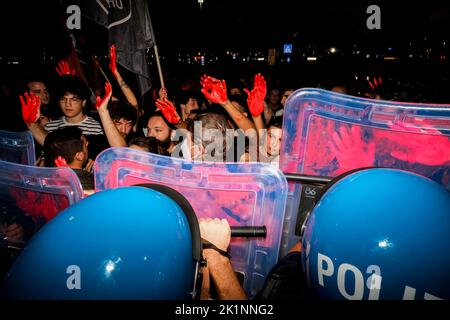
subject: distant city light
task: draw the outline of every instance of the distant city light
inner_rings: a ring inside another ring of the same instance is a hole
[[[316,61],[317,59],[317,57],[307,57],[307,61]]]
[[[330,50],[330,52],[334,54],[335,52],[336,54],[337,49],[335,47],[331,47]]]

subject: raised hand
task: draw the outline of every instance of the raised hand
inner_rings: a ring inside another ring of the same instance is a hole
[[[172,102],[166,99],[159,99],[156,101],[156,105],[161,111],[168,122],[175,125],[179,123],[181,119],[176,110]]]
[[[110,49],[110,61],[109,68],[115,76],[117,68],[116,67],[116,49],[115,45],[112,45]]]
[[[375,76],[372,80],[367,79],[369,85],[371,89],[371,92],[365,92],[364,94],[367,98],[371,98],[371,99],[375,98],[376,91],[378,91],[377,88],[381,85],[383,81],[381,77],[376,78]]]
[[[96,98],[96,108],[99,109],[105,109],[112,95],[112,88],[110,83],[109,82],[105,83],[105,84],[105,95],[101,99],[100,96],[98,96]]]
[[[227,89],[225,80],[219,80],[210,76],[203,75],[200,82],[202,86],[201,92],[205,95],[205,97],[209,100],[214,103],[222,104],[226,103],[228,99],[227,94]]]
[[[25,101],[22,95],[19,96],[21,102],[22,110],[22,114],[24,122],[28,125],[37,122],[40,116],[40,111],[39,109],[41,104],[40,100],[38,96],[32,93],[28,94],[27,91],[24,95],[25,97]]]
[[[65,60],[61,60],[58,64],[59,68],[57,67],[55,67],[55,68],[57,72],[60,76],[69,75],[75,76],[75,70],[71,70],[67,61]]]
[[[368,80],[369,85],[373,91],[374,89],[375,91],[375,88],[382,84],[382,79],[380,76],[378,79],[375,77],[374,76],[373,81]]]
[[[61,157],[62,156],[58,156],[54,161],[55,162],[55,166],[58,167],[69,167],[69,166],[66,161],[65,158]]]
[[[190,82],[188,82],[186,83],[181,86],[181,90],[184,91],[188,91],[192,89],[192,86]]]
[[[165,87],[161,87],[163,88],[160,88],[158,95],[159,95],[159,99],[163,100],[168,99],[168,95],[167,90]]]
[[[263,112],[264,108],[264,100],[266,96],[266,83],[263,76],[259,72],[254,79],[254,87],[252,92],[245,88],[244,90],[248,96],[247,101],[249,109],[253,117],[257,117]]]
[[[334,154],[339,165],[339,169],[334,174],[340,174],[353,169],[374,166],[375,162],[375,145],[373,142],[367,143],[363,141],[362,137],[361,126],[354,125],[349,129],[343,125],[339,129],[339,133],[333,132],[331,140],[328,145],[331,151]]]

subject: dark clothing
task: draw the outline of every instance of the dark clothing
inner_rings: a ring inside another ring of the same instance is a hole
[[[299,301],[308,299],[308,291],[301,260],[301,252],[292,252],[283,257],[271,270],[268,275],[263,289],[255,296],[254,300],[265,300],[288,301]]]
[[[105,135],[85,135],[86,138],[89,143],[88,146],[88,155],[90,159],[95,160],[99,153],[100,153],[104,150],[110,148],[110,146],[107,139]]]
[[[95,189],[94,182],[94,176],[93,174],[82,169],[73,169],[73,170],[77,175],[79,179],[84,190],[91,190]]]
[[[67,123],[65,117],[52,121],[45,125],[45,129],[50,132],[62,128],[69,126],[75,126],[81,129],[88,142],[89,142],[88,147],[89,158],[95,160],[98,154],[104,150],[110,147],[106,137],[103,133],[102,125],[98,121],[91,117],[87,116],[86,118],[76,125]]]
[[[145,137],[145,136],[141,129],[140,131],[135,132],[131,131],[129,133],[126,137],[126,140],[125,138],[127,145],[128,145],[131,139],[139,137]]]

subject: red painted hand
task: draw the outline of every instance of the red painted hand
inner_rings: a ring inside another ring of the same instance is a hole
[[[106,83],[105,84],[105,95],[101,99],[100,96],[98,96],[96,98],[96,108],[98,109],[102,108],[106,108],[107,105],[112,95],[112,88],[110,83],[108,82]]]
[[[156,101],[156,105],[158,108],[163,114],[169,123],[177,125],[180,121],[180,118],[172,102],[166,99],[159,99]]]
[[[205,96],[209,100],[214,103],[222,104],[226,103],[228,99],[227,94],[227,89],[225,80],[221,81],[213,77],[204,75],[201,79],[202,90],[201,91]]]
[[[29,93],[25,93],[24,95],[25,97],[25,101],[23,97],[24,96],[19,96],[21,102],[22,110],[22,114],[24,122],[29,125],[33,123],[37,122],[40,116],[40,112],[39,109],[41,104],[38,96],[32,93],[28,94]]]
[[[374,89],[375,91],[375,88],[382,84],[382,80],[383,81],[381,77],[378,77],[378,79],[375,77],[374,76],[373,81],[368,80],[369,85],[373,91]]]
[[[192,89],[192,86],[190,82],[188,82],[186,83],[181,86],[181,90],[184,91],[188,91]]]
[[[257,117],[263,112],[264,108],[264,100],[266,96],[266,83],[263,76],[259,73],[255,76],[254,83],[254,87],[252,91],[247,90],[249,89],[244,89],[248,96],[247,103],[252,116]]]
[[[60,156],[59,156],[55,159],[54,163],[55,161],[55,166],[58,167],[69,167],[69,166],[64,158]]]
[[[117,69],[116,68],[116,49],[115,45],[112,45],[110,49],[110,63],[109,67],[113,74],[115,74]]]
[[[71,70],[67,61],[66,60],[62,60],[58,63],[59,67],[60,68],[56,67],[55,68],[57,72],[60,76],[69,75],[75,76],[75,70]]]

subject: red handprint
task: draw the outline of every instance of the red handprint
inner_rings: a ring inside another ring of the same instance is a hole
[[[444,135],[438,130],[430,128],[426,129],[422,128],[408,127],[401,123],[388,126],[396,131],[394,132],[380,131],[376,130],[376,138],[379,139],[385,138],[398,145],[396,149],[390,152],[391,156],[399,160],[414,163],[420,163],[425,165],[436,166],[442,165],[450,161],[450,137]],[[402,130],[403,132],[399,132],[398,130]],[[406,130],[410,132],[404,132]]]
[[[110,83],[108,82],[106,83],[105,84],[105,95],[101,99],[100,96],[98,96],[96,98],[96,108],[99,109],[103,107],[106,107],[112,95],[112,88]]]
[[[227,93],[227,89],[225,80],[219,80],[210,76],[204,75],[201,79],[202,90],[201,91],[205,96],[209,100],[215,103],[224,104],[228,101]]]
[[[25,97],[25,101],[23,97],[24,96],[19,96],[21,102],[22,110],[22,114],[24,122],[29,125],[30,124],[37,122],[40,116],[40,112],[39,109],[41,104],[40,99],[38,96],[32,93],[28,94],[29,93],[25,93],[24,95]]]
[[[60,76],[69,75],[75,76],[75,70],[71,70],[67,61],[66,60],[62,60],[58,63],[59,67],[60,68],[56,67],[55,68],[57,72]]]
[[[61,157],[62,156],[58,156],[54,161],[55,162],[55,166],[58,167],[69,167],[69,166],[66,161],[65,158]]]
[[[254,87],[252,92],[245,88],[244,91],[247,93],[248,97],[247,101],[249,109],[253,117],[257,117],[263,112],[264,108],[264,100],[266,96],[266,83],[263,76],[259,72],[254,79]]]
[[[343,125],[339,129],[339,135],[337,132],[333,132],[331,140],[328,145],[330,149],[334,154],[339,165],[339,169],[334,174],[340,174],[353,169],[374,166],[375,162],[375,145],[373,142],[367,143],[363,141],[362,137],[361,126],[354,125],[349,129]]]
[[[319,117],[313,116],[308,129],[308,143],[305,144],[304,161],[304,172],[302,173],[317,175],[319,171],[330,166],[330,163],[336,155],[328,147],[333,134],[335,132],[334,121]],[[297,134],[293,139],[292,145],[297,146],[300,142],[298,141],[302,134]]]
[[[179,123],[181,119],[180,118],[172,102],[166,99],[159,99],[156,101],[156,105],[161,111],[168,122],[175,125]]]
[[[34,190],[20,189],[11,189],[10,193],[19,208],[32,218],[35,223],[38,223],[43,220],[47,222],[55,216],[61,211],[69,206],[69,202],[67,196],[58,195],[47,193],[43,193]]]
[[[110,49],[110,63],[109,67],[113,74],[115,74],[117,69],[116,68],[116,48],[114,44],[113,44]]]

